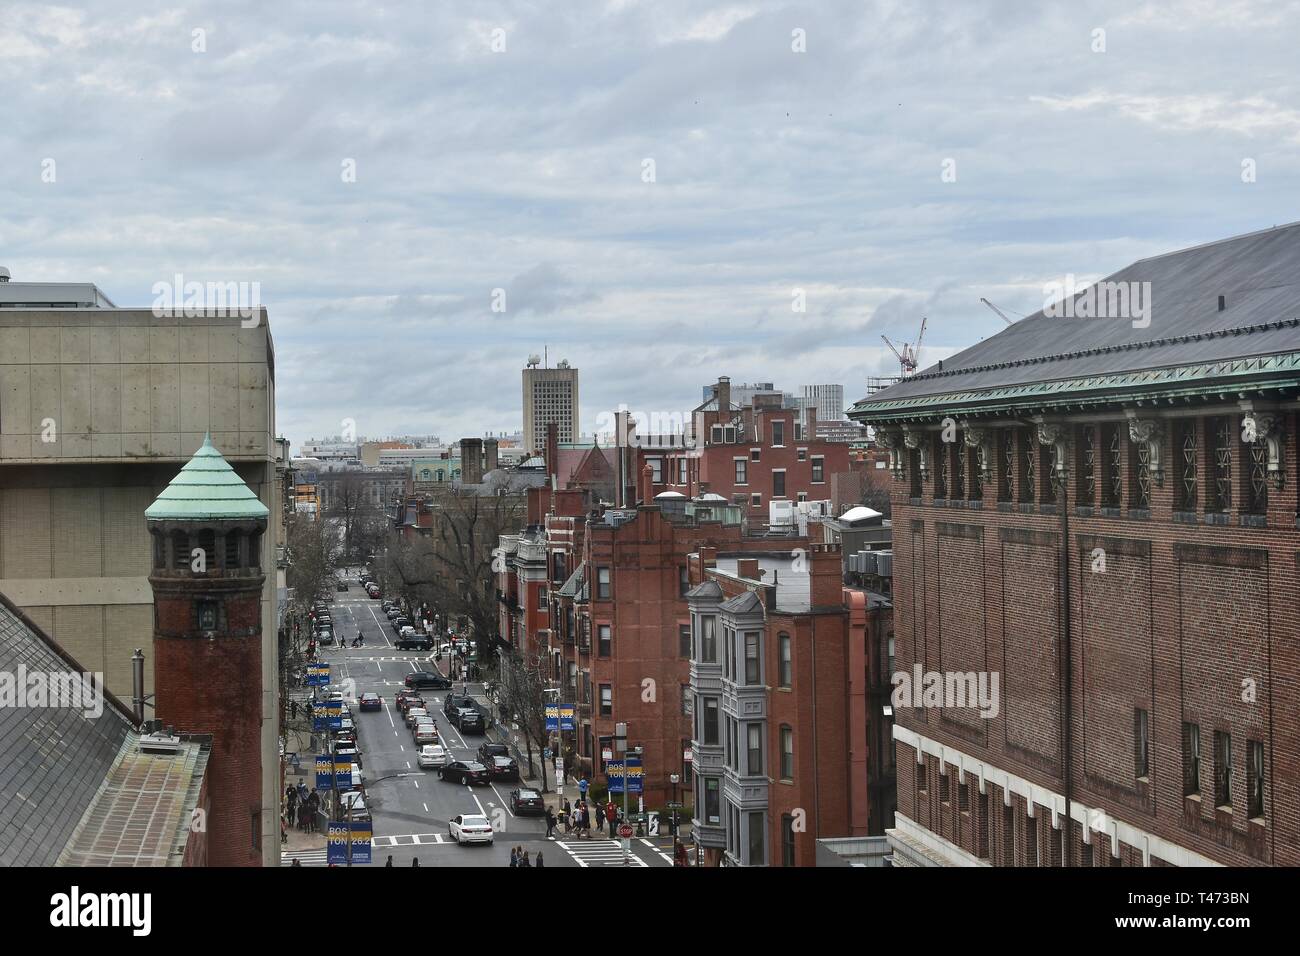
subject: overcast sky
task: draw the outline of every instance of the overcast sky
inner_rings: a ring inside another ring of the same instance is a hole
[[[580,367],[583,430],[621,402],[648,413],[690,409],[706,382],[843,383],[847,401],[862,397],[866,377],[898,371],[880,336],[909,340],[928,314],[923,367],[1005,327],[979,300],[984,295],[1014,317],[1042,308],[1046,282],[1100,277],[1140,257],[1299,219],[1300,75],[1296,73],[1297,4],[1197,0],[1150,3],[710,3],[694,0],[507,2],[247,2],[144,4],[110,0],[80,4],[0,3],[0,261],[21,281],[95,281],[119,306],[150,306],[157,281],[258,282],[276,346],[278,429],[294,443],[336,432],[346,417],[364,434],[436,433],[447,439],[521,427],[520,368],[534,351]]]

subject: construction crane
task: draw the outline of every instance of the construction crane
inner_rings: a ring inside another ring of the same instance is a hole
[[[984,304],[1006,322],[1009,326],[1014,324],[1015,320],[1010,318],[1000,309],[988,300],[987,298],[981,297],[980,302]]]
[[[902,377],[907,377],[913,374],[918,366],[918,358],[928,318],[923,317],[915,344],[901,343],[901,350],[886,336],[882,334],[882,338],[898,359],[900,363]]]

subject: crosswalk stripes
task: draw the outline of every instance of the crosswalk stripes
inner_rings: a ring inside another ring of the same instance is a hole
[[[624,862],[623,844],[617,840],[577,840],[575,841],[561,841],[557,844],[581,867],[585,868],[593,866],[622,866]],[[649,867],[649,864],[634,853],[629,853],[629,866]]]
[[[324,867],[328,865],[327,855],[328,851],[322,848],[309,850],[297,851],[282,850],[280,867],[292,866],[294,858],[298,860],[303,867],[312,866]]]
[[[376,836],[372,838],[372,846],[376,848],[386,848],[415,846],[442,845],[452,842],[449,836],[443,833],[425,833],[419,834]]]

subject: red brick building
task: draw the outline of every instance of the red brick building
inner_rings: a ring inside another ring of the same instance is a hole
[[[1300,227],[1288,226],[1136,262],[1075,299],[1075,316],[1084,297],[1100,292],[1104,318],[1063,318],[1037,313],[941,364],[857,403],[849,416],[872,425],[892,453],[897,669],[946,676],[944,693],[895,710],[899,809],[889,838],[898,865],[1295,865],[1300,862],[1300,628],[1298,597],[1297,395],[1300,391],[1300,323],[1295,319]],[[977,709],[958,699],[963,674],[1000,678],[997,707]],[[1140,293],[1152,308],[1144,315],[1123,311]]]

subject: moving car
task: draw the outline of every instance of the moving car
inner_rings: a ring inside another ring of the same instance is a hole
[[[419,722],[414,729],[414,741],[417,746],[421,746],[439,743],[439,736],[435,725],[432,720],[428,720]]]
[[[489,772],[490,778],[494,780],[511,780],[518,781],[520,778],[518,765],[515,760],[507,756],[494,756],[483,761]]]
[[[426,671],[416,671],[406,676],[404,683],[409,688],[422,688],[447,689],[452,686],[451,680],[439,673]]]
[[[428,744],[422,746],[417,758],[419,766],[423,769],[432,769],[444,766],[451,761],[451,757],[445,747],[439,744]]]
[[[353,790],[340,793],[340,819],[347,819],[350,811],[350,818],[355,821],[359,820],[363,821],[371,819],[369,811],[367,807],[361,790]]]
[[[478,710],[467,707],[461,707],[456,711],[455,723],[459,731],[463,734],[473,733],[478,734],[487,733],[483,716]]]
[[[349,586],[347,582],[343,580],[338,580],[336,584],[336,591],[341,592],[345,592],[349,591]]]
[[[426,635],[420,635],[411,628],[406,628],[394,643],[395,647],[400,650],[431,650],[433,645],[431,639]]]
[[[405,690],[399,695],[398,704],[400,710],[403,716],[413,707],[418,707],[427,708],[423,699],[419,694],[409,690]]]
[[[491,844],[493,840],[493,830],[486,816],[479,815],[458,815],[449,820],[449,834],[460,846],[469,843],[484,843]]]
[[[363,693],[359,702],[359,711],[377,711],[382,710],[382,699],[378,694],[371,692]]]
[[[407,709],[405,716],[405,721],[408,727],[413,729],[421,718],[431,719],[427,709],[413,706]]]
[[[438,770],[438,776],[440,780],[464,784],[470,784],[489,785],[490,781],[487,769],[482,764],[472,761],[453,761]]]
[[[530,788],[520,788],[511,791],[508,798],[512,812],[516,815],[545,815],[546,809],[544,800],[540,793]]]

